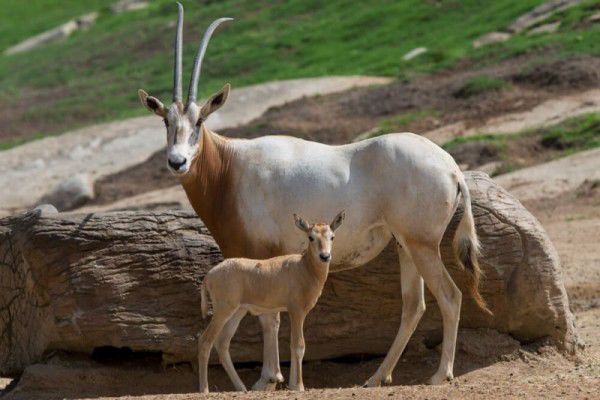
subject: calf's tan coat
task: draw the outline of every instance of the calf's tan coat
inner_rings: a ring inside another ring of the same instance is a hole
[[[306,315],[315,305],[322,292],[329,270],[334,232],[343,222],[345,215],[343,211],[336,216],[331,224],[310,224],[295,214],[296,226],[307,234],[309,239],[308,248],[301,254],[287,255],[264,260],[237,258],[226,259],[209,271],[202,284],[202,313],[205,318],[208,314],[208,291],[213,305],[213,316],[209,325],[198,341],[199,381],[200,392],[208,393],[207,369],[210,352],[215,343],[222,364],[237,390],[246,391],[245,387],[235,370],[229,352],[229,344],[242,318],[249,312],[254,315],[269,314],[284,311],[289,312],[291,328],[290,350],[291,354],[291,363],[289,387],[294,390],[304,390],[302,375],[302,361],[305,350],[303,326]]]

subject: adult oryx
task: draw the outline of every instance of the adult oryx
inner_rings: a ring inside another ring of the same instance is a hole
[[[279,255],[297,253],[306,247],[306,236],[289,224],[280,223],[297,211],[310,220],[320,220],[342,209],[347,210],[347,220],[337,235],[331,271],[353,268],[363,265],[379,254],[393,237],[396,241],[399,255],[403,308],[400,328],[391,348],[380,367],[366,383],[372,387],[391,380],[391,373],[425,309],[424,282],[437,300],[443,319],[443,346],[439,368],[430,381],[437,384],[453,377],[453,364],[462,295],[442,263],[439,247],[443,235],[460,202],[464,204],[465,211],[456,232],[453,244],[458,259],[470,276],[471,295],[482,308],[487,309],[478,289],[480,270],[477,262],[478,246],[469,193],[462,173],[450,155],[427,139],[410,133],[392,134],[342,146],[330,146],[286,136],[269,136],[250,140],[225,138],[211,131],[203,122],[226,102],[230,87],[228,83],[201,106],[196,103],[197,89],[203,57],[212,32],[226,17],[214,21],[204,35],[195,60],[187,103],[182,102],[181,67],[183,8],[179,5],[175,53],[173,103],[168,107],[142,90],[139,94],[142,104],[163,119],[167,130],[167,162],[170,169],[180,180],[194,209],[211,232],[225,257],[267,258]],[[277,336],[280,314],[273,313],[260,316],[265,339],[263,371],[254,389],[264,389],[283,379],[279,367]]]

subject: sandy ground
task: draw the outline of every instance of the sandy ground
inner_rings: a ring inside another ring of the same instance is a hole
[[[546,198],[552,198],[567,192],[574,192],[585,180],[594,181],[600,180],[600,149],[597,148],[545,163],[495,177],[496,181],[522,201]]]
[[[142,162],[165,145],[164,127],[154,115],[94,126],[33,142],[0,153],[0,187],[11,187],[11,190],[0,190],[0,216],[30,205],[57,184],[75,173],[89,173],[94,179],[126,169],[131,166]],[[341,91],[354,87],[367,86],[388,82],[389,78],[351,76],[301,79],[271,82],[233,90],[226,105],[212,116],[207,123],[213,129],[222,129],[246,123],[258,117],[271,107],[304,97]]]

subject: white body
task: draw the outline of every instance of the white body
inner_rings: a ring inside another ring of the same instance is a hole
[[[306,245],[306,237],[291,225],[279,223],[289,218],[291,210],[296,210],[310,220],[319,220],[340,209],[347,210],[347,218],[336,242],[331,269],[336,270],[361,266],[377,256],[389,242],[393,234],[399,239],[417,234],[423,240],[440,240],[457,205],[457,183],[462,174],[453,159],[444,151],[423,137],[408,133],[384,136],[344,146],[331,146],[290,137],[272,136],[249,140],[229,140],[235,151],[234,171],[239,171],[236,184],[239,210],[244,230],[252,233],[253,238],[261,242],[270,242],[275,238],[279,240],[282,254],[299,253]]]

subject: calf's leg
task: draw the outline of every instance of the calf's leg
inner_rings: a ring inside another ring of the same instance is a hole
[[[213,300],[213,315],[210,323],[198,340],[198,358],[199,380],[199,391],[202,393],[209,393],[207,374],[208,364],[210,353],[214,343],[224,326],[237,309],[216,308]]]
[[[237,391],[247,391],[245,386],[236,371],[231,358],[229,349],[231,340],[235,333],[238,327],[240,322],[246,314],[247,310],[239,308],[224,326],[215,343],[215,347],[219,355],[220,362],[227,373]]]
[[[302,363],[305,351],[305,343],[303,333],[303,325],[306,314],[301,312],[290,312],[290,317],[291,339],[290,343],[291,361],[290,369],[289,388],[292,390],[296,390],[303,391],[304,389],[302,374]]]

